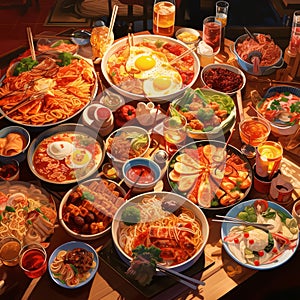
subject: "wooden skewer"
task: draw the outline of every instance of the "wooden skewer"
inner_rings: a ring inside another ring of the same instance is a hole
[[[188,49],[180,55],[172,60],[170,63],[171,65],[178,61],[179,60],[186,55],[194,51],[196,48],[194,45],[193,47]]]
[[[242,102],[241,92],[239,89],[236,94],[237,101],[239,114],[240,118],[240,122],[244,120],[244,112]]]
[[[112,30],[113,30],[114,25],[118,9],[118,6],[116,5],[114,5],[111,18],[109,28],[107,38],[108,36],[108,40],[110,38]]]
[[[35,50],[33,40],[32,32],[30,27],[28,27],[26,28],[27,32],[27,36],[29,44],[31,55],[32,59],[35,60],[36,60]]]

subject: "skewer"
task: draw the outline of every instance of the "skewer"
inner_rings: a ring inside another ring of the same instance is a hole
[[[114,25],[118,9],[118,6],[116,5],[114,5],[111,18],[109,28],[107,38],[108,36],[108,40],[110,38],[112,30],[113,30]]]
[[[175,63],[183,57],[192,52],[197,48],[194,46],[193,47],[188,49],[182,53],[182,54],[175,58],[170,62],[171,65]]]
[[[239,89],[236,94],[237,101],[239,114],[240,118],[240,122],[244,120],[245,116],[244,117],[244,112],[243,108],[242,101],[241,91]]]
[[[29,44],[31,55],[32,59],[35,60],[36,60],[35,50],[33,40],[32,32],[30,27],[28,27],[26,28],[27,32],[27,36]]]

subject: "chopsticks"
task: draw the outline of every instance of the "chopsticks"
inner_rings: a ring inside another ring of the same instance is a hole
[[[240,219],[228,216],[216,215],[216,217],[222,218],[224,219],[212,219],[212,221],[217,222],[222,222],[226,223],[239,224],[244,225],[251,226],[262,229],[263,230],[268,230],[274,228],[274,225],[270,224],[268,224],[258,223],[245,221]]]
[[[117,13],[118,9],[118,5],[114,5],[111,18],[107,37],[109,39],[111,35],[111,33],[113,29]]]
[[[36,60],[36,56],[35,51],[33,40],[32,32],[30,27],[28,27],[26,28],[27,32],[27,36],[29,44],[31,55],[32,59],[35,60]]]
[[[244,112],[243,108],[242,101],[241,91],[239,89],[236,94],[236,96],[238,108],[240,120],[240,122],[244,120],[245,116],[244,117]]]
[[[175,63],[183,57],[192,52],[197,48],[194,46],[190,48],[185,51],[180,55],[172,60],[170,62],[171,65]]]
[[[128,33],[128,41],[129,47],[135,46],[134,45],[134,37],[133,33]]]
[[[132,191],[136,185],[139,179],[140,179],[144,172],[144,169],[143,169],[138,176],[128,191],[125,195],[123,199],[126,201],[129,197]]]

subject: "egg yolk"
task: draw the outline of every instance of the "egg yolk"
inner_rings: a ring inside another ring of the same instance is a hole
[[[72,154],[72,159],[73,163],[75,163],[77,165],[82,165],[86,164],[89,160],[89,157],[86,152],[78,149],[76,149]]]
[[[155,65],[155,59],[154,59],[150,56],[141,56],[137,58],[135,62],[135,65],[139,70],[144,71],[148,70],[154,67]]]
[[[153,80],[153,86],[157,89],[161,90],[165,90],[171,86],[171,79],[169,77],[163,76],[165,77],[158,77]]]

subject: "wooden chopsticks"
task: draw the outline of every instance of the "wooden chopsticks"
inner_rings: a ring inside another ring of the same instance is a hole
[[[134,45],[134,37],[133,33],[128,33],[128,41],[129,47],[135,46]]]
[[[183,57],[192,52],[197,48],[194,46],[190,48],[185,51],[180,55],[172,60],[170,62],[171,65],[175,63]]]
[[[114,5],[111,18],[107,37],[109,39],[111,35],[114,25],[118,9],[118,5]]]
[[[31,55],[32,59],[35,60],[36,60],[36,56],[35,51],[33,40],[32,32],[30,27],[28,27],[26,28],[27,32],[27,36],[29,44]]]

